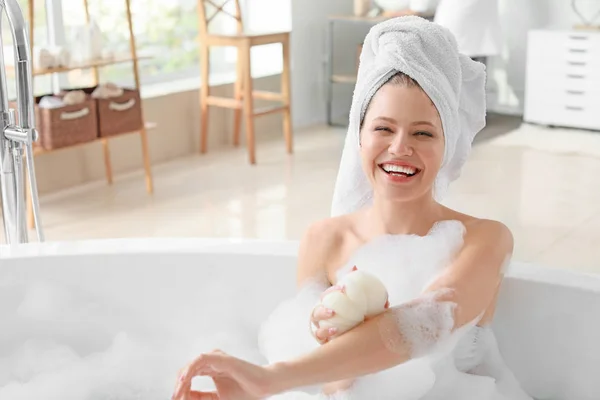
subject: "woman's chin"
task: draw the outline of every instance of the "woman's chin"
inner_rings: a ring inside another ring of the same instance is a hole
[[[432,191],[432,184],[428,185],[421,181],[415,181],[407,184],[403,184],[383,182],[378,182],[375,191],[384,199],[395,202],[411,202],[423,198]]]

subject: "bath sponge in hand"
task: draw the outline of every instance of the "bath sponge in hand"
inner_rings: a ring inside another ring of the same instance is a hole
[[[334,311],[334,317],[319,322],[320,328],[337,328],[337,336],[353,328],[368,318],[374,317],[384,311],[388,298],[388,292],[384,285],[378,278],[371,274],[358,270],[355,268],[341,279],[337,284],[345,286],[343,291],[334,291],[325,295],[321,301],[321,305]]]

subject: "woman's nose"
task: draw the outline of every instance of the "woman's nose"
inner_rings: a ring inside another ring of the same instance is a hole
[[[390,154],[397,156],[403,156],[412,155],[413,149],[411,145],[409,137],[405,134],[399,131],[394,137],[388,149]]]

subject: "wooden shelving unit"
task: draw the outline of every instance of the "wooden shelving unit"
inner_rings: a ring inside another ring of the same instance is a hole
[[[139,133],[139,131],[132,131],[130,132],[126,132],[115,135],[108,137],[99,137],[91,141],[80,143],[70,146],[63,147],[55,149],[48,150],[41,147],[37,147],[37,146],[33,148],[33,153],[35,156],[47,153],[51,153],[73,148],[85,146],[89,144],[95,143],[102,142],[108,139],[124,136],[136,133]],[[155,128],[158,124],[151,122],[146,122],[144,128],[147,130]],[[112,181],[112,179],[109,180]]]
[[[76,70],[85,69],[98,68],[123,63],[132,62],[133,58],[129,55],[121,55],[119,56],[115,56],[111,58],[77,63],[72,63],[67,67],[49,68],[45,69],[35,68],[32,72],[32,76],[39,76],[57,73],[63,73]],[[7,73],[14,73],[14,66],[6,66]],[[150,59],[150,56],[138,56],[136,60]]]
[[[43,69],[32,66],[32,76],[38,76],[84,69],[94,69],[94,85],[99,84],[99,68],[117,64],[131,62],[136,89],[140,89],[138,61],[149,57],[138,57],[133,29],[130,0],[124,0],[126,5],[126,18],[129,30],[130,54],[118,55],[108,59],[96,60],[72,64],[67,67]],[[145,170],[146,188],[149,194],[153,194],[153,182],[150,159],[148,148],[147,130],[156,127],[155,123],[145,121],[142,110],[142,120],[146,122],[140,130],[107,137],[100,137],[88,142],[52,150],[47,150],[36,146],[33,153],[34,157],[49,153],[95,143],[101,142],[103,149],[107,184],[112,184],[113,180],[109,146],[109,140],[115,138],[134,133],[140,134],[143,161]],[[33,56],[34,45],[34,0],[28,0],[30,49]],[[30,228],[34,227],[33,212],[30,196],[28,195],[28,223]],[[89,24],[90,18],[88,0],[84,0],[86,20]]]

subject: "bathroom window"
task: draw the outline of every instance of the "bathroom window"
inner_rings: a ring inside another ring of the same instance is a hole
[[[199,77],[199,58],[197,0],[131,0],[131,7],[134,33],[136,41],[138,56],[148,56],[152,58],[139,61],[140,80],[143,85],[170,81],[184,78]],[[90,15],[98,25],[103,34],[104,46],[117,54],[129,54],[129,29],[127,24],[125,0],[95,1],[89,0]],[[85,21],[85,12],[82,0],[62,0],[62,9],[65,37],[68,42],[76,41],[78,25]],[[131,65],[127,63],[105,67],[100,70],[100,81],[110,81],[126,85],[134,85],[134,80]],[[235,65],[225,60],[225,49],[214,49],[211,53],[211,73],[235,72]],[[74,86],[84,85],[92,79],[92,70],[69,73],[68,84]],[[224,18],[215,20],[210,27],[220,29],[235,28],[235,21]]]
[[[141,82],[143,86],[188,79],[199,79],[199,64],[197,0],[130,0],[138,56],[150,56],[138,62]],[[35,47],[48,45],[52,36],[56,43],[73,49],[77,47],[77,40],[86,22],[84,0],[35,0]],[[103,35],[104,47],[119,55],[129,55],[129,29],[127,24],[125,0],[88,0],[90,16],[98,25]],[[274,31],[291,29],[291,0],[241,0],[244,22],[248,31]],[[53,78],[61,88],[89,86],[93,81],[93,69],[71,71],[55,77],[45,75],[35,77],[34,91],[36,95],[53,93]],[[281,46],[277,44],[252,48],[252,62],[253,74],[260,75],[280,73],[282,69]],[[234,78],[237,53],[233,48],[211,48],[211,78],[221,82]],[[134,78],[131,62],[99,68],[101,82],[111,81],[123,85],[134,85]],[[220,15],[211,22],[210,28],[212,32],[236,32],[236,21],[224,15]],[[5,62],[9,65],[13,64],[12,39],[4,15],[3,38]],[[8,86],[10,98],[16,97],[14,80],[9,75]],[[28,19],[28,0],[19,0],[24,16]],[[225,9],[233,14],[235,4],[231,1]]]
[[[287,0],[241,0],[242,15],[247,32],[262,32],[291,31],[291,1]],[[251,53],[251,64],[253,75],[264,75],[281,73],[283,66],[282,51],[280,43],[253,47]],[[237,58],[237,50],[229,47],[226,51],[226,62],[235,63]]]

